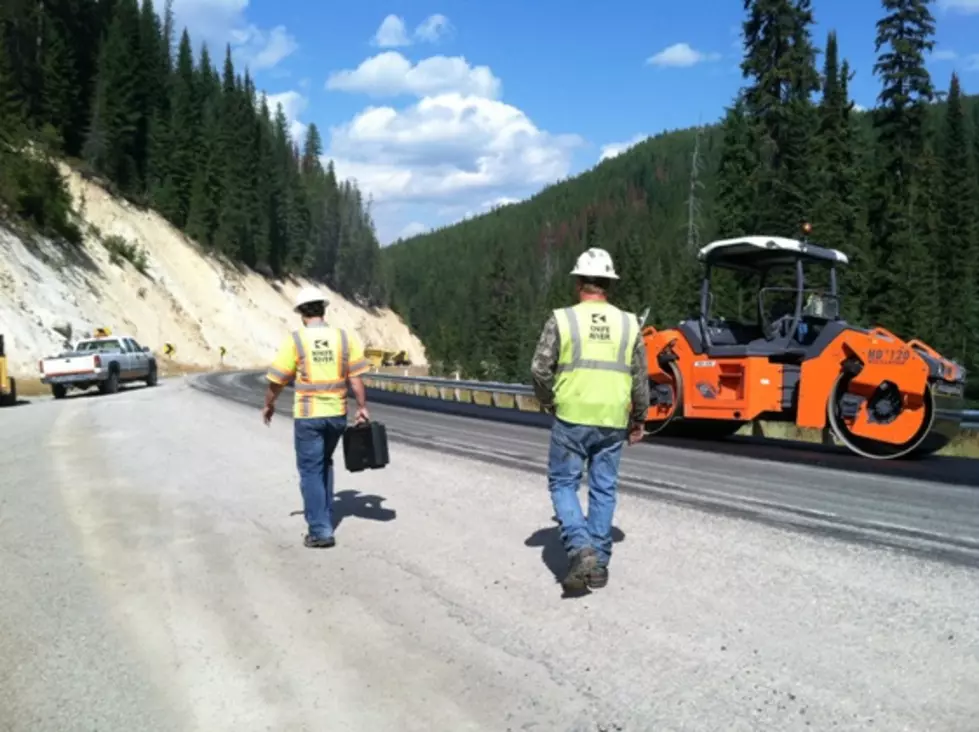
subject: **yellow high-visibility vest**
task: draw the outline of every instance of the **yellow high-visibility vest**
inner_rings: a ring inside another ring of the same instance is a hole
[[[624,429],[628,427],[631,402],[631,359],[640,330],[635,316],[603,301],[585,301],[571,307],[554,311],[560,340],[554,391],[556,417],[568,423]]]
[[[309,418],[342,416],[347,414],[347,378],[361,375],[369,370],[369,365],[363,354],[363,349],[358,339],[342,329],[324,324],[303,327],[291,333],[283,342],[267,374],[267,378],[274,383],[285,384],[294,378],[294,418]]]

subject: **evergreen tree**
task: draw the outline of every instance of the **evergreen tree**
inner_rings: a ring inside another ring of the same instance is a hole
[[[975,174],[974,184],[979,191],[979,104],[974,104],[972,108],[972,128],[973,158],[973,170]],[[979,200],[977,199],[974,208],[978,220],[979,218]]]
[[[7,146],[13,145],[14,141],[20,139],[20,135],[25,124],[25,112],[14,71],[7,41],[10,36],[9,23],[4,22],[0,24],[0,152],[4,151]]]
[[[41,103],[41,118],[57,132],[61,140],[74,142],[77,136],[74,129],[75,110],[79,105],[79,83],[70,31],[62,14],[56,11],[66,9],[67,3],[62,0],[48,7],[43,19],[44,48],[43,65],[43,87]]]
[[[484,378],[506,381],[521,381],[526,377],[519,358],[523,327],[519,313],[514,274],[511,270],[505,250],[501,246],[495,254],[488,280],[488,304],[481,330],[483,342],[488,344],[488,352],[483,371]]]
[[[745,104],[741,97],[728,109],[722,121],[722,151],[717,173],[717,210],[715,214],[719,236],[725,238],[748,235],[754,233],[755,176],[758,166],[753,149],[750,126],[745,114]]]
[[[926,0],[881,0],[887,15],[877,22],[876,50],[879,55],[873,70],[881,77],[883,87],[873,119],[877,137],[878,173],[870,210],[870,226],[875,259],[880,267],[869,297],[869,315],[880,320],[903,318],[902,311],[920,295],[920,290],[908,274],[921,258],[921,239],[915,235],[912,210],[926,211],[931,207],[922,201],[930,192],[914,182],[926,143],[925,123],[929,105],[934,97],[933,87],[924,62],[925,54],[933,48],[934,22]]]
[[[744,90],[744,106],[756,137],[760,163],[757,168],[756,231],[780,235],[795,235],[801,223],[810,218],[815,182],[812,150],[817,118],[811,96],[819,87],[819,76],[815,67],[815,50],[811,42],[809,28],[813,22],[810,0],[743,0],[749,16],[743,25],[746,51],[741,66],[747,84]]]
[[[820,185],[813,217],[815,239],[827,246],[843,249],[851,263],[840,274],[840,286],[845,295],[842,299],[844,313],[848,319],[855,320],[860,318],[873,274],[873,266],[869,251],[869,235],[867,230],[854,137],[854,126],[851,118],[852,106],[848,93],[849,67],[847,62],[839,63],[836,33],[831,31],[827,40],[823,78],[823,93],[819,108],[819,137]]]
[[[647,252],[640,239],[638,229],[631,227],[620,241],[615,253],[615,262],[620,278],[615,284],[612,296],[617,305],[624,310],[637,314],[649,304],[649,265]]]
[[[86,158],[96,171],[108,177],[123,193],[132,194],[139,190],[138,142],[140,111],[140,97],[136,87],[138,79],[132,72],[132,60],[138,52],[138,12],[135,0],[118,0],[99,56],[98,77],[90,127],[84,152]]]
[[[165,127],[166,139],[169,143],[165,156],[167,161],[165,168],[160,168],[163,178],[160,204],[162,213],[175,225],[182,228],[187,225],[190,212],[192,192],[196,177],[200,176],[201,156],[208,154],[199,144],[199,120],[204,109],[210,109],[211,99],[197,88],[193,58],[188,32],[184,31],[180,41],[176,69],[169,83],[169,105],[170,115]],[[205,70],[210,67],[205,47],[202,53],[201,65]]]
[[[973,346],[977,341],[975,334],[979,323],[977,316],[977,259],[979,252],[975,219],[977,195],[976,176],[972,161],[967,129],[967,119],[963,104],[958,76],[953,73],[948,94],[944,135],[939,234],[936,247],[938,278],[940,284],[938,302],[945,321],[939,335],[941,347],[961,359],[970,367],[977,361]]]

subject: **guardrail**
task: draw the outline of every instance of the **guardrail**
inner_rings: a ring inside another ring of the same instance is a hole
[[[465,403],[531,412],[541,411],[530,385],[499,382],[488,382],[457,379],[386,374],[372,372],[362,377],[372,388]],[[965,430],[979,430],[979,410],[963,410],[961,428]]]

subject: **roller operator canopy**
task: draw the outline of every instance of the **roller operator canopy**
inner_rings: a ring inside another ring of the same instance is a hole
[[[700,249],[697,257],[707,265],[754,270],[777,266],[791,265],[800,259],[805,262],[821,263],[829,265],[848,264],[848,256],[837,250],[823,247],[794,239],[771,236],[746,236],[713,241]]]

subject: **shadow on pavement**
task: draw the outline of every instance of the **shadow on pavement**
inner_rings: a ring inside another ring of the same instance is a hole
[[[560,584],[566,575],[568,568],[568,558],[563,546],[561,539],[559,526],[555,525],[550,527],[539,529],[525,540],[525,546],[533,548],[541,548],[541,560],[554,577],[555,581]],[[581,591],[570,591],[562,586],[563,591],[562,598],[571,598],[585,596],[591,593],[587,588]],[[612,531],[613,543],[621,543],[627,536],[617,527],[613,526]],[[556,522],[557,518],[551,517]]]
[[[382,522],[388,522],[393,520],[398,516],[395,510],[382,507],[381,503],[386,500],[384,497],[371,494],[360,494],[354,490],[346,490],[335,493],[332,508],[333,525],[335,531],[346,517],[351,517]],[[304,509],[299,509],[290,512],[290,516],[304,516]]]
[[[395,510],[385,508],[381,505],[386,499],[382,496],[367,494],[361,494],[354,490],[346,490],[335,493],[332,509],[334,529],[337,529],[345,517],[354,517],[367,520],[386,522],[394,520],[397,515]]]

